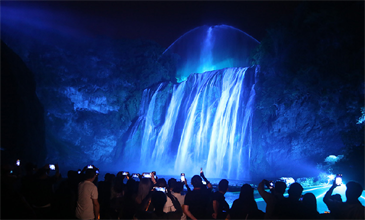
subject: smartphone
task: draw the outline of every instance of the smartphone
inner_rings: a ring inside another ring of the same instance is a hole
[[[55,165],[53,164],[49,164],[49,169],[51,170],[55,170]]]
[[[13,170],[10,170],[10,174],[13,174]]]
[[[123,172],[122,175],[128,176],[129,174],[129,172]]]
[[[78,174],[81,174],[81,170],[78,170]]]
[[[138,178],[139,176],[139,174],[137,173],[133,173],[132,176],[132,178]]]
[[[96,175],[100,174],[99,173],[99,170],[96,170]]]
[[[151,178],[151,173],[146,172],[142,174],[142,177],[145,178]]]
[[[88,168],[89,169],[93,169],[93,166],[92,165],[88,165],[87,169]]]
[[[164,187],[153,187],[155,191],[158,191],[166,193],[166,188]]]
[[[16,165],[19,166],[20,166],[20,160],[19,158],[16,162]]]
[[[336,185],[341,185],[342,183],[342,174],[337,174],[335,180]]]
[[[273,181],[270,181],[269,184],[269,189],[273,189],[274,188],[274,184]]]
[[[185,173],[181,173],[181,180],[180,178],[181,182],[185,182]]]
[[[206,185],[207,184],[203,179],[202,181],[203,185]]]

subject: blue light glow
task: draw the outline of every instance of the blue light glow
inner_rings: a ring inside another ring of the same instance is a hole
[[[180,57],[177,63],[177,68],[176,77],[178,82],[185,81],[191,73],[199,73],[231,67],[244,67],[250,65],[249,58],[251,53],[255,47],[259,45],[258,41],[246,33],[234,27],[226,25],[219,25],[215,26],[201,26],[189,31],[175,41],[163,54],[176,54]]]
[[[135,162],[144,168],[154,170],[163,174],[186,173],[186,175],[191,176],[200,171],[201,166],[207,176],[221,177],[232,179],[249,179],[250,154],[252,145],[252,117],[255,92],[254,87],[254,68],[229,68],[223,70],[213,71],[191,75],[188,80],[176,85],[171,88],[171,97],[164,102],[161,98],[162,91],[167,89],[162,82],[155,91],[145,90],[141,105],[140,116],[133,126],[125,147],[125,151],[123,160],[124,164],[130,164],[126,161],[133,157]],[[159,107],[168,105],[166,113]],[[164,118],[163,123],[159,122],[158,118]]]

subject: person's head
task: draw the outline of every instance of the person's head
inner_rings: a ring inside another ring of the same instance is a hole
[[[200,188],[202,185],[202,178],[198,175],[194,175],[191,180],[191,184],[192,184],[194,188]]]
[[[315,211],[316,213],[317,209],[317,204],[316,200],[317,202],[315,195],[312,193],[307,193],[303,195],[303,199],[302,202],[306,210],[311,211]]]
[[[165,204],[167,200],[166,195],[162,192],[158,191],[154,191],[151,196],[151,202],[153,206],[154,207],[156,212],[163,212],[163,209]]]
[[[134,179],[130,178],[127,182],[126,184],[125,191],[127,195],[133,195],[131,194],[135,193],[136,189],[135,191],[136,181]]]
[[[228,186],[229,184],[228,180],[224,179],[222,179],[219,183],[218,187],[219,191],[224,192],[224,193],[228,190]]]
[[[359,200],[357,199],[361,196],[363,189],[363,188],[359,183],[352,181],[351,181],[347,183],[346,186],[347,187],[346,194],[347,201],[352,201]]]
[[[177,181],[176,180],[175,178],[170,178],[168,181],[168,186],[171,191],[173,191],[175,186],[176,186]]]
[[[173,191],[177,193],[181,193],[183,191],[184,183],[182,182],[177,182],[174,184]]]
[[[163,178],[161,178],[156,181],[156,185],[159,187],[166,187],[167,185],[166,180]]]
[[[247,200],[251,200],[254,199],[254,188],[250,187],[252,186],[248,184],[243,184],[245,185],[242,185],[240,192],[239,199]]]
[[[85,175],[84,176],[86,180],[90,180],[93,181],[96,177],[96,170],[94,169],[88,169],[85,171]]]
[[[151,191],[152,187],[152,183],[150,179],[144,178],[142,179],[141,179],[138,186],[138,190],[136,200],[139,205],[142,201],[148,194]]]
[[[111,182],[111,174],[110,173],[106,173],[104,177],[104,181],[109,182]]]
[[[303,188],[299,183],[295,182],[296,183],[292,183],[289,187],[288,194],[289,194],[289,198],[296,199],[294,200],[299,200],[299,198],[300,198],[302,194]]]
[[[274,189],[276,193],[283,195],[285,193],[286,187],[287,187],[285,182],[281,181],[279,181],[275,183],[275,187]]]

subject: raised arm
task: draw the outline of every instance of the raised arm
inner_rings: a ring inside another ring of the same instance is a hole
[[[264,179],[259,183],[258,187],[258,191],[260,195],[264,200],[266,203],[270,195],[270,193],[266,192],[264,186],[268,181]]]

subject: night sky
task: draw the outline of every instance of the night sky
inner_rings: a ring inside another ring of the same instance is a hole
[[[68,34],[69,36],[82,37],[101,37],[106,36],[114,38],[136,38],[149,39],[155,41],[166,48],[180,36],[186,32],[198,26],[205,25],[212,25],[225,24],[233,26],[242,30],[260,41],[264,36],[268,27],[273,22],[288,14],[294,13],[299,2],[295,1],[289,2],[261,2],[245,1],[223,2],[200,1],[184,2],[167,1],[157,2],[146,2],[112,1],[108,2],[96,1],[65,1],[57,2],[53,1],[23,2],[1,2],[2,8],[2,21],[6,22],[10,20],[33,25],[39,25],[39,27]]]

